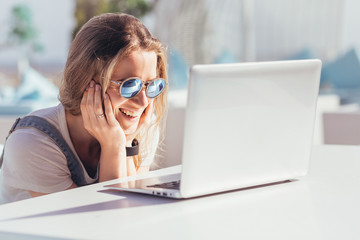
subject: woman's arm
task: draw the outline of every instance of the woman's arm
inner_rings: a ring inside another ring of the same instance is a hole
[[[150,168],[150,166],[140,166],[137,170],[137,174],[140,174],[148,172]]]
[[[47,193],[43,193],[31,191],[29,191],[29,192],[31,196],[32,197],[36,197],[40,196],[47,195]],[[68,188],[64,190],[74,189],[72,188],[76,188],[78,187],[75,183],[71,183],[73,184]]]
[[[110,97],[107,93],[104,94],[102,103],[101,96],[101,86],[92,81],[84,93],[81,104],[81,110],[84,126],[87,131],[100,143],[101,149],[100,161],[99,182],[135,175],[138,171],[137,171],[132,157],[126,157],[126,143],[129,142],[131,143],[134,138],[141,130],[143,128],[149,127],[154,108],[153,105],[153,101],[151,101],[144,111],[139,121],[136,131],[130,135],[126,135],[114,115],[113,108]],[[97,116],[105,113],[105,117],[99,119]],[[144,172],[148,169],[144,168],[140,172]]]
[[[90,85],[84,93],[81,104],[81,111],[85,129],[98,141],[101,147],[100,163],[99,178],[99,182],[101,182],[109,180],[128,176],[126,156],[126,137],[124,132],[119,123],[116,119],[113,112],[111,101],[106,93],[104,95],[104,110],[102,106],[101,95],[101,87],[93,81],[91,81]],[[103,114],[106,116],[102,118],[98,118],[97,116]]]

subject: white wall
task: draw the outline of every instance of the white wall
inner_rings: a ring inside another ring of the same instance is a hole
[[[0,7],[0,43],[3,43],[9,30],[9,22],[13,6],[20,4],[27,4],[33,12],[33,22],[40,33],[39,38],[39,42],[43,44],[44,48],[43,53],[36,54],[32,60],[37,65],[62,65],[65,63],[68,51],[71,41],[71,31],[75,24],[74,14],[75,2],[72,0],[63,0],[59,1],[55,0],[1,0]],[[12,67],[16,66],[17,61],[21,54],[19,49],[0,49],[0,66],[8,67]]]
[[[153,16],[157,19],[152,23],[154,33],[162,40],[169,45],[178,48],[183,54],[190,64],[199,63],[207,63],[226,46],[242,61],[251,61],[278,60],[288,57],[305,48],[310,48],[315,56],[325,61],[331,60],[355,45],[360,50],[360,16],[357,11],[360,7],[360,0],[273,0],[269,1],[259,0],[242,0],[236,1],[226,0],[222,1],[214,0],[203,0],[199,1],[185,0],[159,0]],[[255,52],[253,57],[247,57],[246,52],[248,48]],[[244,6],[251,10],[245,18],[244,14]],[[251,44],[245,41],[250,34]]]
[[[350,47],[356,47],[360,52],[360,16],[359,12],[360,6],[360,1],[356,0],[346,0],[345,2],[343,31],[342,34],[342,49],[345,50]]]
[[[258,60],[277,60],[288,57],[305,48],[309,48],[318,57],[324,60],[330,59],[338,54],[341,44],[341,38],[344,14],[344,0],[295,0],[290,1],[286,0],[259,1],[254,1],[254,14],[256,46],[256,56]]]

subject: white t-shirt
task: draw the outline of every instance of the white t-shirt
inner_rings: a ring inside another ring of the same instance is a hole
[[[11,134],[6,142],[3,163],[0,173],[0,204],[30,198],[29,190],[36,192],[47,193],[51,193],[61,191],[69,188],[73,183],[70,172],[67,166],[67,160],[63,153],[53,141],[46,135],[42,132],[34,128],[25,128],[23,129],[18,129]],[[59,130],[65,140],[75,155],[80,164],[83,169],[85,180],[87,184],[94,183],[98,177],[98,172],[93,178],[88,175],[79,157],[76,152],[70,137],[67,126],[64,107],[60,103],[58,106],[36,111],[30,114],[44,118]],[[143,161],[141,166],[149,166],[153,161],[158,143],[158,131],[155,132],[157,141],[153,142],[152,151]]]

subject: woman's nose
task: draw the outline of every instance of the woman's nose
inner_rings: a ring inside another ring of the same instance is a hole
[[[149,103],[149,101],[146,95],[145,88],[143,88],[140,92],[139,94],[132,98],[138,105],[143,106],[147,106]]]

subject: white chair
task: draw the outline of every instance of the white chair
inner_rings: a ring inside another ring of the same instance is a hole
[[[317,103],[316,117],[315,121],[315,125],[313,141],[314,144],[323,144],[324,142],[324,130],[323,121],[324,123],[323,117],[323,113],[326,112],[335,111],[339,109],[340,105],[340,99],[337,95],[331,94],[327,95],[319,95]]]
[[[352,145],[360,145],[360,109],[357,108],[356,110],[342,110],[330,112],[323,112],[324,138],[324,143],[327,144]]]

